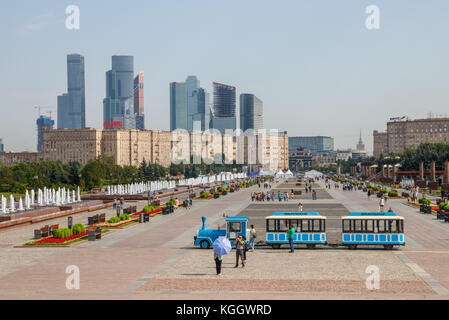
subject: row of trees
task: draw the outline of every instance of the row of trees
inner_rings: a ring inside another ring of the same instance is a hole
[[[75,162],[64,164],[58,161],[40,161],[27,164],[21,163],[11,167],[0,165],[0,192],[10,192],[23,194],[27,189],[69,187],[79,186],[83,190],[89,190],[93,188],[100,188],[110,184],[126,184],[134,182],[147,181],[153,181],[165,178],[169,175],[174,176],[179,175],[183,175],[187,178],[196,178],[201,174],[218,173],[224,171],[232,171],[234,168],[240,171],[243,165],[229,164],[185,164],[173,165],[168,169],[159,165],[142,162],[139,167],[129,166],[121,166],[114,164],[114,158],[104,157],[96,160],[89,161],[85,166],[81,166],[79,163]]]

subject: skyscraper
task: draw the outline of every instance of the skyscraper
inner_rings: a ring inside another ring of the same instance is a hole
[[[144,84],[143,73],[141,72],[140,71],[134,79],[134,113],[136,116],[136,128],[140,130],[144,130],[145,129],[144,118]]]
[[[263,102],[254,95],[252,94],[240,94],[240,129],[244,131],[249,130],[247,129],[252,129],[256,131],[263,129]]]
[[[58,97],[57,101],[58,105],[58,128],[77,129],[86,128],[85,119],[85,81],[84,58],[81,54],[69,54],[67,57],[67,74],[68,92]]]
[[[136,129],[136,116],[134,112],[134,94],[133,61],[133,56],[118,56],[114,55],[112,58],[112,69],[106,72],[106,97],[103,101],[104,127],[106,129],[110,128],[115,129],[119,128],[128,129]]]
[[[214,100],[213,105],[212,128],[219,130],[223,135],[228,128],[233,131],[236,129],[236,88],[232,86],[227,85],[214,82],[213,87]]]
[[[209,128],[210,115],[209,96],[205,89],[200,87],[200,83],[196,76],[188,76],[185,82],[174,82],[170,84],[170,126],[171,130],[180,129],[184,129],[189,131],[198,130],[204,131]],[[197,127],[195,126],[195,122],[197,123]]]
[[[188,132],[193,130],[193,125],[194,117],[198,112],[198,95],[197,97],[198,90],[200,86],[200,83],[196,76],[188,76],[186,80],[187,98],[187,128]]]
[[[171,82],[170,85],[170,130],[183,129],[188,130],[188,115],[187,90],[187,86],[185,82]]]
[[[43,116],[41,115],[36,121],[38,133],[37,152],[43,152],[43,132],[46,130],[52,130],[54,127],[54,120],[53,120],[49,117]]]
[[[3,140],[4,139],[0,138],[0,152],[4,152],[4,147]]]

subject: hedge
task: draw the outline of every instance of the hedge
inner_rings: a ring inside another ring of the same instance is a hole
[[[120,216],[120,220],[123,221],[131,219],[130,218],[128,214],[123,214]]]
[[[157,210],[157,207],[155,206],[148,206],[148,205],[144,207],[142,211],[145,213],[147,213],[152,212]]]
[[[120,218],[115,216],[115,217],[110,218],[108,221],[108,223],[117,223],[121,221]]]
[[[85,233],[86,231],[85,227],[81,224],[75,224],[72,229],[73,234],[75,235]]]
[[[210,196],[210,194],[206,192],[204,192],[200,194],[200,198],[206,198]]]
[[[55,229],[53,232],[53,237],[59,239],[63,239],[71,237],[73,235],[72,230],[71,230],[67,228],[62,228],[60,229]]]

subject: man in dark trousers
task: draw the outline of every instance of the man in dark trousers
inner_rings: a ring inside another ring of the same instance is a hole
[[[238,266],[239,260],[239,256],[240,258],[242,263],[242,267],[243,267],[245,266],[244,261],[244,257],[243,253],[244,247],[244,242],[242,238],[242,237],[238,236],[234,242],[234,243],[236,246],[236,263],[235,268],[239,267]]]

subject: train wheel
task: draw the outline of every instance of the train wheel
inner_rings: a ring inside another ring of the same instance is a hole
[[[354,250],[357,248],[357,245],[353,244],[351,245],[349,245],[349,249]]]
[[[205,240],[204,240],[200,242],[200,246],[202,249],[206,249],[209,248],[209,242]]]
[[[272,248],[274,249],[278,249],[282,246],[279,244],[272,244]]]
[[[307,244],[307,246],[306,244],[307,248],[312,249],[316,247],[316,245],[314,244]]]
[[[387,250],[392,250],[393,249],[393,245],[384,245],[384,248]]]

